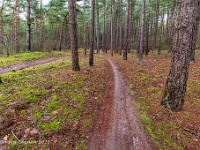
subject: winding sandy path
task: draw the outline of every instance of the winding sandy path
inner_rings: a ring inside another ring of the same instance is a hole
[[[43,64],[58,60],[68,58],[70,58],[70,56],[63,56],[65,57],[60,57],[48,58],[32,61],[28,61],[12,65],[4,67],[0,67],[0,74],[4,74],[8,72],[19,70],[26,68],[27,68],[41,64]]]
[[[137,109],[133,107],[132,100],[133,100],[130,94],[130,90],[129,89],[125,84],[122,78],[122,76],[117,67],[110,59],[106,58],[109,62],[112,67],[112,68],[114,75],[114,91],[113,104],[110,117],[111,117],[110,121],[106,123],[108,125],[108,129],[104,129],[104,131],[99,132],[99,127],[94,131],[94,135],[91,138],[89,146],[89,150],[151,150],[151,148],[144,132],[140,125],[140,122],[138,118],[138,114]]]

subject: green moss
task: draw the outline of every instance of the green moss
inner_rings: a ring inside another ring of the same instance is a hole
[[[40,112],[35,112],[37,113],[33,114],[32,118],[33,116],[33,119],[37,120],[41,118],[42,117],[42,113]]]
[[[139,76],[139,80],[142,81],[146,81],[150,78],[147,76],[142,74]]]
[[[11,57],[0,57],[0,67],[6,66],[22,62],[27,61],[29,61],[41,59],[51,57],[65,56],[70,54],[69,53],[63,52],[59,52],[53,51],[55,52],[38,52],[26,53],[22,53],[10,56]]]
[[[151,119],[146,115],[148,114],[143,113],[140,115],[140,119],[145,122],[150,123],[151,121]]]
[[[51,122],[46,123],[46,122],[41,125],[42,130],[43,128],[44,133],[49,133],[51,131],[55,131],[53,132],[58,131],[59,127],[60,129],[59,121],[58,120],[54,120]]]
[[[132,90],[130,91],[132,96],[134,96],[135,92]]]
[[[151,87],[146,90],[150,92],[155,92],[159,91],[159,88],[155,87]]]

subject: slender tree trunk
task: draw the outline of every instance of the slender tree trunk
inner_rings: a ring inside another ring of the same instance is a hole
[[[193,43],[192,41],[192,54],[190,56],[190,61],[193,62],[195,61],[195,54],[196,44],[198,29],[199,24],[197,21],[197,25],[196,23],[195,28],[193,32],[194,36],[193,42],[194,41]],[[197,33],[194,33],[195,30]]]
[[[170,14],[169,27],[170,27],[169,30],[170,28],[169,33],[169,38],[168,42],[169,40],[169,45],[170,47],[169,52],[171,52],[173,47],[173,43],[172,40],[173,42],[174,33],[175,29],[174,31],[175,26],[174,28],[175,23],[174,19],[175,13],[175,1],[177,0],[173,1],[172,2],[171,15]]]
[[[143,61],[143,57],[144,45],[144,30],[145,26],[144,28],[145,22],[145,10],[146,0],[143,0],[142,5],[141,19],[140,24],[141,22],[140,27],[141,25],[140,36],[140,40],[139,49],[138,58],[139,62],[142,62]]]
[[[94,32],[95,18],[95,0],[91,0],[91,8],[92,6],[91,15],[91,21],[90,36],[90,49],[89,62],[89,66],[93,66],[94,64],[94,57],[93,59],[94,55],[93,57],[94,53],[93,55],[94,51]]]
[[[97,46],[97,54],[99,52],[100,48],[100,29],[99,16],[99,9],[98,2],[96,2],[96,30],[97,44],[96,42]]]
[[[133,48],[132,42],[134,34],[133,31],[134,25],[133,20],[134,22],[134,17],[135,5],[135,1],[137,0],[130,0],[129,15],[129,28],[128,35],[129,33],[128,38],[128,53],[130,53],[132,48]]]
[[[154,24],[154,31],[153,40],[152,49],[155,49],[157,46],[157,31],[158,25],[159,11],[159,1],[161,0],[156,0],[156,14]]]
[[[189,67],[190,65],[191,55],[194,51],[193,47],[193,43],[197,42],[196,41],[195,37],[197,33],[198,23],[198,22],[200,15],[200,2],[197,0],[182,0],[179,9],[179,11],[177,23],[177,32],[174,39],[173,48],[173,56],[171,66],[167,80],[165,89],[163,97],[161,103],[164,106],[172,110],[173,111],[179,111],[182,109],[184,102],[184,97],[185,95],[188,76]]]
[[[110,32],[111,38],[110,36],[111,45],[110,43],[111,47],[111,56],[113,56],[113,0],[110,0]]]
[[[149,0],[148,9],[148,15],[146,29],[146,41],[145,54],[147,56],[150,50],[149,49],[149,37],[150,23],[151,19],[150,21],[151,17],[151,0]]]
[[[164,28],[164,16],[165,6],[165,2],[163,2],[163,6],[161,7],[163,7],[161,19],[160,31],[159,40],[158,45],[159,43],[158,51],[158,55],[160,55],[161,48],[162,44],[162,40]]]
[[[83,1],[84,7],[83,13],[84,21],[84,56],[86,56],[87,51],[87,47],[86,49],[87,45],[86,46],[87,42],[86,44],[87,41],[86,40],[87,36],[86,29],[86,7],[85,9],[86,5],[86,0]]]
[[[125,25],[124,40],[124,49],[123,56],[123,60],[127,60],[128,45],[128,38],[129,32],[128,34],[129,28],[129,14],[130,0],[127,0],[126,5],[126,12]]]
[[[43,50],[44,46],[44,20],[43,7],[43,2],[42,4],[43,0],[40,0],[40,50]]]
[[[117,7],[117,11],[116,24],[116,39],[115,46],[116,50],[115,48],[115,53],[118,53],[119,51],[119,23],[120,25],[119,18],[120,13],[119,15],[120,12],[120,9],[119,0],[118,1],[117,5],[118,3]]]
[[[78,52],[77,33],[77,26],[75,13],[76,9],[74,0],[68,0],[69,13],[70,27],[71,42],[72,58],[72,70],[74,71],[78,71],[80,70],[79,63]]]
[[[17,47],[18,35],[18,20],[19,22],[18,16],[19,18],[18,9],[19,9],[18,6],[19,8],[18,1],[18,0],[15,1],[15,2],[13,14],[12,29],[12,34],[13,46],[12,44],[13,48],[13,51],[17,53],[19,52]]]
[[[27,17],[26,15],[27,19],[27,51],[31,51],[31,20],[30,15],[31,13],[30,0],[26,0],[27,4]]]
[[[3,44],[4,46],[4,33],[3,30],[4,32],[3,25],[3,12],[4,4],[4,0],[2,0],[2,2],[0,10],[0,44]]]
[[[63,19],[61,28],[60,33],[60,37],[59,40],[60,38],[59,43],[59,49],[61,52],[62,48],[63,34],[64,27],[68,13],[64,16],[64,18]]]
[[[119,0],[119,6],[120,4],[119,13],[119,53],[121,56],[122,52],[122,46],[123,42],[122,29],[122,24],[123,26],[122,21],[122,10],[121,6],[122,4],[122,0]]]
[[[103,11],[103,32],[102,45],[102,50],[104,54],[106,50],[106,0],[103,0],[103,8],[104,6]]]
[[[169,1],[168,4],[168,8],[167,13],[167,17],[166,21],[167,19],[166,24],[166,32],[165,43],[168,44],[169,42],[169,31],[168,33],[169,29]]]

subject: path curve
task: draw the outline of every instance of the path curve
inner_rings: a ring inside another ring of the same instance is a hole
[[[68,58],[70,58],[70,56],[64,56],[62,57],[57,57],[49,58],[41,59],[33,61],[27,61],[20,63],[4,67],[0,67],[0,74],[4,74],[8,72],[19,70],[26,68],[27,68],[41,64],[43,64],[58,60]]]
[[[111,107],[112,111],[111,112],[111,119],[109,123],[107,123],[109,127],[107,128],[109,129],[104,131],[106,132],[101,132],[99,133],[97,128],[95,132],[94,130],[94,134],[91,138],[89,145],[89,150],[144,150],[150,150],[152,149],[142,128],[140,125],[137,109],[133,106],[132,101],[133,100],[130,94],[130,90],[129,89],[125,84],[123,80],[122,76],[118,69],[118,68],[110,59],[106,58],[112,67],[112,68],[114,75],[114,88],[113,107]],[[98,136],[95,134],[104,134],[102,135],[98,135]]]

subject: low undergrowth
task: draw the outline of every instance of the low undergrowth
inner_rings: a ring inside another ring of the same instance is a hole
[[[70,55],[70,52],[69,51],[67,52],[51,51],[53,52],[30,52],[22,53],[14,55],[8,56],[10,57],[2,56],[0,58],[0,67],[8,66],[14,64],[26,61],[36,60],[45,58],[54,57],[63,56]]]
[[[165,108],[160,105],[170,65],[171,57],[165,55],[157,56],[156,54],[150,53],[149,56],[144,58],[144,62],[142,64],[138,63],[137,59],[136,54],[130,54],[127,61],[122,60],[122,56],[117,55],[112,58],[119,67],[124,76],[124,78],[129,86],[131,90],[134,100],[133,104],[140,110],[140,118],[142,122],[144,129],[147,134],[155,144],[158,149],[163,150],[179,150],[183,149],[192,150],[196,150],[200,148],[200,141],[198,137],[185,130],[185,129],[189,129],[189,131],[195,131],[197,134],[200,129],[200,81],[200,62],[197,58],[197,61],[191,65],[190,73],[187,87],[187,91],[183,110],[177,113],[171,111]]]
[[[95,67],[88,67],[88,57],[81,58],[80,62],[81,68],[81,72],[71,72],[71,62],[68,60],[62,60],[22,70],[2,75],[3,84],[0,84],[0,138],[7,142],[10,149],[49,149],[53,150],[62,149],[74,149],[81,150],[87,149],[87,141],[90,136],[95,118],[99,107],[104,99],[106,84],[108,80],[108,73],[107,62],[99,56],[95,56]]]

